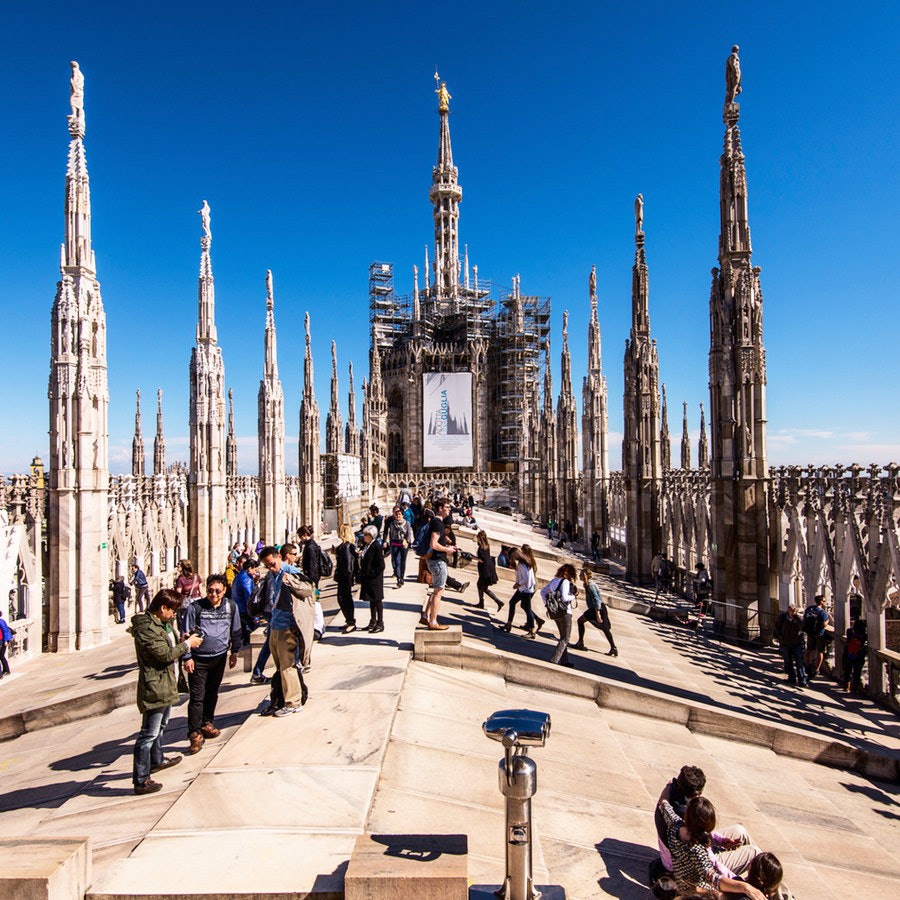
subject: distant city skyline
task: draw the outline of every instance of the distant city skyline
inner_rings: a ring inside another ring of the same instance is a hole
[[[639,13],[575,3],[549,13],[536,3],[454,7],[454,18],[410,4],[254,11],[227,1],[210,13],[165,1],[147,12],[100,2],[78,10],[56,3],[10,11],[3,106],[16,137],[0,148],[6,187],[0,230],[0,307],[7,334],[6,362],[15,387],[0,413],[0,473],[24,472],[35,452],[46,460],[49,327],[62,235],[70,59],[78,60],[85,75],[86,150],[92,190],[93,242],[107,319],[110,396],[110,469],[130,472],[135,390],[142,390],[145,445],[152,449],[156,389],[162,388],[168,460],[188,459],[188,362],[196,325],[201,201],[210,203],[218,336],[234,401],[240,472],[257,471],[256,396],[262,371],[267,269],[271,269],[285,400],[288,474],[296,473],[305,311],[310,311],[317,398],[324,418],[329,405],[330,343],[336,340],[342,414],[346,422],[347,364],[353,361],[361,422],[361,382],[368,374],[368,265],[374,260],[393,261],[398,293],[407,293],[433,235],[428,189],[439,137],[433,76],[435,63],[450,91],[454,157],[463,191],[459,237],[482,276],[507,285],[520,273],[523,293],[552,297],[553,385],[558,395],[562,316],[567,308],[575,397],[586,369],[589,271],[596,264],[604,370],[609,386],[610,466],[618,469],[622,426],[622,352],[629,324],[635,195],[643,193],[652,334],[657,340],[677,467],[683,400],[688,402],[693,457],[696,461],[700,401],[708,405],[709,272],[716,263],[725,61],[733,43],[740,44],[745,89],[739,99],[755,264],[761,266],[768,373],[768,445],[771,464],[884,463],[900,459],[895,380],[896,241],[898,221],[897,116],[887,116],[879,85],[892,84],[896,66],[883,38],[898,33],[900,14],[893,4],[875,4],[851,20],[842,4],[758,4],[729,18],[712,2],[685,10],[650,2]]]

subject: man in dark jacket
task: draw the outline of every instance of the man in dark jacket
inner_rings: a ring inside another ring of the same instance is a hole
[[[190,697],[188,707],[189,754],[195,754],[202,748],[205,738],[214,739],[221,732],[213,725],[219,690],[227,662],[229,668],[235,668],[238,652],[242,646],[242,632],[240,618],[236,604],[225,598],[227,583],[223,574],[213,574],[208,577],[206,583],[207,596],[191,603],[185,614],[185,633],[198,632],[204,639],[202,647],[195,653],[188,653],[183,666],[189,677]]]
[[[179,698],[175,668],[175,661],[192,649],[198,648],[204,639],[198,635],[186,634],[180,641],[173,629],[177,612],[181,609],[182,598],[175,590],[162,590],[152,599],[146,612],[132,616],[130,632],[134,639],[139,672],[137,686],[137,705],[142,714],[142,724],[134,748],[133,782],[135,793],[141,795],[159,791],[163,785],[150,779],[151,774],[175,765],[182,760],[181,754],[165,757],[162,750],[163,735],[169,718],[171,707]]]
[[[795,605],[790,603],[787,611],[783,612],[777,617],[774,631],[779,643],[789,684],[796,684],[802,688],[806,686],[807,680],[806,670],[804,664],[804,640],[803,623]]]

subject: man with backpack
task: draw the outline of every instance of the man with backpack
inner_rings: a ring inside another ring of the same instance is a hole
[[[814,599],[814,603],[805,609],[803,619],[803,628],[807,641],[805,660],[807,676],[810,680],[818,675],[824,659],[826,644],[826,627],[829,623],[830,618],[825,608],[825,595],[817,595]]]
[[[804,662],[804,640],[803,621],[798,613],[796,605],[790,604],[787,610],[779,615],[776,620],[774,632],[779,642],[785,670],[789,684],[804,688],[808,684]]]
[[[135,612],[143,612],[150,602],[148,582],[145,574],[140,567],[136,559],[133,559],[130,566],[131,570],[131,577],[129,584],[135,588]]]

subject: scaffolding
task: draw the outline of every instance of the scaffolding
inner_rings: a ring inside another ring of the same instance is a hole
[[[411,305],[410,298],[398,296],[394,290],[393,263],[375,261],[369,265],[369,284],[370,326],[380,350],[385,350],[396,344],[399,339],[410,331]]]
[[[543,351],[550,334],[550,298],[519,295],[517,288],[500,299],[500,313],[497,319],[497,339],[498,374],[495,393],[498,418],[493,449],[494,461],[502,463],[520,463],[523,459],[526,429],[530,411],[536,413],[534,409],[535,386],[543,382],[545,364]]]

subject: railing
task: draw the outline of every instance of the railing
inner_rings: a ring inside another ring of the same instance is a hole
[[[885,699],[896,711],[900,712],[900,653],[889,650],[875,650],[874,655],[877,664],[885,668],[883,683],[886,685]]]

